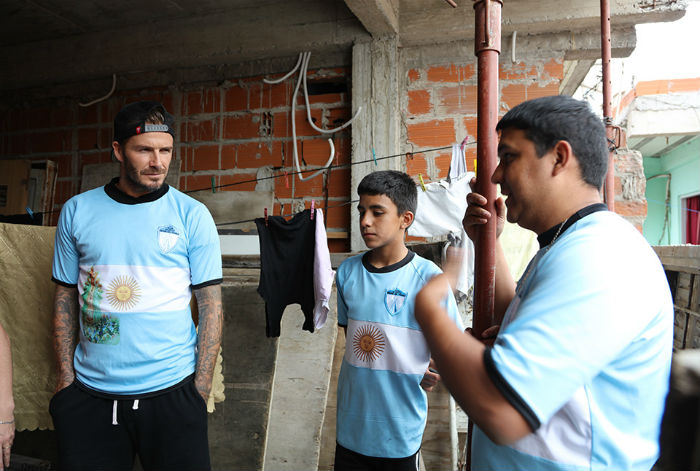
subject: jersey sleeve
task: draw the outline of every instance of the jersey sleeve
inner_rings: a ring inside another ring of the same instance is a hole
[[[188,251],[192,288],[196,289],[222,282],[222,263],[220,242],[215,223],[211,215],[204,205],[198,204],[193,212],[193,217],[188,224],[189,240]]]
[[[620,253],[625,251],[624,242],[592,247],[575,239],[563,241],[542,258],[536,269],[531,286],[520,302],[515,319],[501,331],[493,347],[487,350],[484,357],[486,370],[496,386],[529,423],[534,430],[547,421],[572,397],[575,392],[618,358],[627,346],[648,327],[652,321],[648,304],[653,303],[653,293],[658,291],[648,279],[649,268],[642,263],[637,265],[633,252],[621,258]],[[647,300],[639,294],[649,293]]]
[[[342,263],[338,268],[336,276],[337,300],[337,311],[338,325],[342,327],[347,327],[348,321],[347,313],[348,309],[347,305],[343,296],[343,287],[345,279],[345,268]]]
[[[75,200],[69,200],[63,207],[60,214],[55,236],[54,252],[52,270],[52,280],[57,283],[67,287],[76,287],[78,282],[79,272],[79,252],[77,248],[75,239],[72,232],[72,228],[75,212]]]

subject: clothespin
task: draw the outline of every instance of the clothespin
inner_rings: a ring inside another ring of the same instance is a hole
[[[268,209],[266,206],[264,209],[264,213],[265,225],[268,226]]]
[[[422,190],[423,191],[425,192],[426,190],[424,182],[422,175],[422,174],[419,173],[418,176]]]
[[[474,159],[474,172],[476,175],[477,169],[477,159]]]
[[[312,221],[314,219],[315,207],[315,200],[312,199],[311,202],[311,215],[310,217]]]
[[[215,179],[216,178],[212,176],[211,179],[211,185],[212,193],[216,193]]]
[[[413,153],[409,152],[407,152],[406,155],[407,160],[413,160]]]
[[[460,150],[463,151],[465,146],[467,143],[469,136],[467,135],[463,140],[460,145]]]
[[[372,151],[373,159],[376,167],[377,166],[378,166],[377,160],[376,157],[375,149],[373,148],[372,147]]]
[[[285,182],[285,186],[287,189],[289,188],[288,173],[287,171],[284,172]]]
[[[30,217],[30,218],[34,219],[34,214],[32,210],[28,205],[25,209],[27,213]]]

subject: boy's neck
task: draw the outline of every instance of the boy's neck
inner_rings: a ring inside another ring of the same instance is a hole
[[[388,245],[372,249],[368,252],[367,261],[376,268],[381,268],[395,264],[404,259],[408,253],[408,249],[402,240],[400,244]]]

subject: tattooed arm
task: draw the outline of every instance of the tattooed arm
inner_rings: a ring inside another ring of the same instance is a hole
[[[221,295],[221,286],[217,284],[194,290],[199,313],[198,340],[198,349],[195,380],[195,387],[206,402],[210,393],[216,359],[219,352],[221,340],[223,319]]]
[[[63,389],[73,382],[75,375],[73,364],[75,348],[76,348],[78,336],[78,314],[79,310],[78,301],[78,292],[77,288],[67,287],[57,284],[55,292],[54,307],[53,333],[58,375],[56,391]]]

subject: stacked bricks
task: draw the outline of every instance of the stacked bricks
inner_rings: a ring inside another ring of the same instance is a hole
[[[635,226],[639,231],[643,232],[643,224],[647,214],[647,203],[645,195],[646,183],[643,167],[643,159],[640,152],[622,147],[615,152],[614,157],[615,176],[614,180],[615,188],[615,196],[614,211],[622,216]]]
[[[405,131],[403,152],[414,153],[406,162],[407,172],[414,177],[421,173],[425,181],[435,181],[447,176],[451,159],[451,149],[433,151],[428,149],[444,147],[467,140],[465,151],[468,170],[473,171],[476,157],[477,101],[477,84],[476,63],[466,64],[443,64],[408,69],[406,76],[406,103],[402,118]],[[520,102],[538,97],[558,94],[559,85],[563,76],[563,60],[552,60],[529,63],[521,62],[500,64],[499,81],[500,98],[499,111],[501,115]]]
[[[349,205],[343,205],[350,193],[350,167],[333,169],[328,178],[323,174],[304,182],[296,178],[292,154],[291,103],[295,82],[295,76],[279,84],[265,84],[260,77],[245,78],[215,86],[186,86],[119,91],[103,102],[83,108],[75,104],[52,104],[43,108],[9,109],[0,113],[0,159],[54,160],[58,165],[55,212],[50,220],[55,224],[62,204],[79,191],[83,165],[111,162],[112,118],[124,104],[139,100],[159,100],[174,115],[178,129],[173,165],[180,165],[180,191],[192,191],[214,186],[223,186],[216,191],[255,191],[257,171],[265,166],[274,176],[275,206],[271,214],[288,215],[310,206],[312,198],[316,200],[317,207],[322,207],[327,186],[329,208],[325,215],[327,228],[332,232],[347,232],[349,228]],[[323,165],[328,159],[330,149],[327,139],[332,137],[335,147],[334,165],[350,163],[350,127],[332,135],[317,133],[307,122],[303,96],[300,89],[295,110],[298,153],[302,170]],[[350,119],[350,100],[346,92],[309,95],[312,118],[317,126],[325,129],[334,128]],[[346,80],[347,69],[320,69],[307,72],[308,83],[329,81],[338,82]],[[329,239],[330,251],[348,251],[348,239]]]

